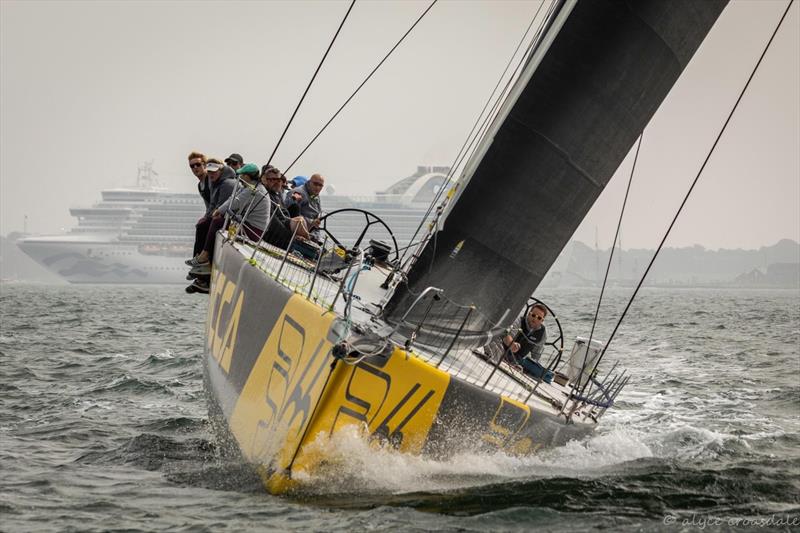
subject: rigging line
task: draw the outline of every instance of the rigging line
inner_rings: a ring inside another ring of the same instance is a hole
[[[450,168],[443,184],[430,204],[425,214],[421,220],[411,239],[413,241],[417,236],[434,207],[438,202],[441,197],[443,191],[447,189],[446,185],[451,179],[457,167],[462,159],[462,155],[468,147],[473,142],[473,135],[478,127],[487,108],[497,93],[497,90],[513,62],[521,46],[524,42],[540,11],[545,2],[541,2],[524,33],[507,63],[474,123],[457,154]],[[400,263],[405,259],[406,251],[402,257]],[[536,36],[531,41],[535,42]]]
[[[542,30],[552,14],[556,2],[552,2],[547,13],[537,29],[526,50],[513,72],[496,98],[497,90],[519,50],[544,3],[540,3],[528,27],[520,40],[488,98],[454,160],[447,175],[445,182],[434,197],[416,229],[412,240],[417,236],[445,191],[449,192],[450,188],[445,186],[450,180],[466,157],[474,151],[475,143],[483,137],[487,130],[498,109],[507,96],[510,88],[525,61],[529,57],[532,50],[541,37]],[[438,207],[441,211],[434,215],[434,219],[428,224],[438,227],[438,219],[443,211],[443,205]],[[491,100],[495,99],[488,114],[484,118],[484,113]],[[431,232],[435,231],[435,227],[430,227],[428,235],[421,240],[427,242]]]
[[[424,238],[419,241],[425,244],[419,248],[420,255],[424,252],[424,248],[431,239],[433,240],[433,245],[430,257],[429,273],[433,271],[436,255],[437,239],[439,231],[439,220],[444,212],[445,204],[444,202],[438,208],[430,223],[428,232]],[[495,102],[489,114],[485,118],[483,123],[479,129],[479,133],[470,141],[468,150],[473,149],[474,144],[483,137],[491,124],[490,119],[495,113],[504,99],[498,98]],[[439,198],[445,187],[441,187],[434,200],[429,207],[429,213],[431,208]],[[509,79],[502,92],[506,94],[511,84],[511,79]],[[412,255],[409,259],[410,264],[419,256]],[[426,214],[421,223],[423,224],[428,215]],[[461,165],[459,161],[456,165]]]
[[[451,173],[461,165],[462,161],[475,151],[478,142],[484,138],[497,114],[498,110],[505,101],[518,74],[540,41],[543,29],[551,18],[554,11],[554,6],[558,3],[554,1],[541,23],[537,31],[517,65],[513,73],[507,80],[499,95],[495,100],[490,110],[483,119],[475,135],[467,139],[466,150],[458,156],[451,168]],[[423,246],[427,244],[433,235],[438,232],[439,221],[445,210],[447,199],[439,204],[436,212],[433,216],[426,234],[420,241],[422,245],[409,257],[405,267],[400,267],[408,273],[415,261],[419,259],[424,250]],[[415,234],[417,235],[419,230],[427,219],[434,205],[438,203],[441,196],[445,191],[449,193],[452,188],[442,187],[432,201]],[[435,256],[435,246],[430,260],[432,266]],[[492,100],[492,94],[486,104]],[[480,114],[477,121],[481,122]]]
[[[794,0],[790,0],[783,14],[738,97],[726,120],[719,132],[712,146],[685,196],[668,228],[636,287],[631,297],[622,313],[598,359],[597,366],[600,363],[617,331],[648,274],[682,210],[722,136],[765,56],[777,33],[788,13]]]
[[[268,160],[267,165],[271,163],[273,158],[286,134],[298,111],[310,89],[316,77],[328,55],[343,26],[355,4],[356,0],[352,0],[352,1],[338,28],[335,33],[315,71],[304,92],[282,133]]]
[[[454,164],[453,168],[457,168],[466,157],[474,152],[479,142],[484,138],[501,106],[505,101],[512,87],[513,82],[538,41],[540,35],[536,35],[529,45],[527,51],[520,60],[513,74],[507,81],[501,92],[501,96],[496,99],[490,111],[484,118],[475,136],[470,140],[466,150]],[[421,241],[426,245],[433,238],[433,246],[430,258],[429,272],[432,272],[432,268],[435,261],[439,221],[446,208],[446,200],[438,206],[437,211],[429,224],[429,231]],[[410,265],[424,253],[424,247],[418,248],[419,255],[412,255],[409,259]],[[442,187],[429,207],[428,213],[446,188]],[[548,20],[546,17],[539,28],[540,32]],[[410,271],[411,267],[406,270]]]
[[[496,117],[499,109],[505,102],[514,84],[518,79],[519,74],[527,63],[532,57],[536,47],[540,44],[544,29],[552,19],[557,5],[560,5],[560,0],[553,0],[550,5],[547,12],[540,23],[534,35],[511,75],[504,86],[489,112],[484,118],[478,132],[469,143],[466,150],[455,163],[453,168],[457,168],[466,159],[472,155],[477,147],[477,143],[484,138],[492,123]]]
[[[598,316],[613,258],[615,249],[621,229],[621,225],[637,163],[643,139],[643,131],[640,135],[632,167],[621,210],[615,235],[610,252],[609,258],[596,308],[584,358],[583,364],[579,373],[576,383],[573,383],[572,394],[574,394],[576,388],[576,384],[580,384],[581,379],[585,369],[597,321]],[[582,396],[589,381],[588,379],[578,394]]]
[[[433,0],[427,8],[399,40],[395,44],[378,64],[374,68],[355,90],[311,140],[286,169],[284,172],[287,173],[326,129],[355,96],[360,90],[405,39],[423,18],[439,0]]]

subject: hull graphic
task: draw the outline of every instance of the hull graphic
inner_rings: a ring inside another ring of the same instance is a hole
[[[389,353],[367,357],[353,365],[334,357],[331,349],[340,341],[344,326],[335,314],[280,285],[247,260],[234,246],[221,245],[212,278],[204,362],[207,385],[220,418],[216,425],[227,429],[245,459],[255,465],[269,491],[279,494],[294,487],[297,473],[311,474],[325,458],[313,442],[355,425],[366,437],[387,443],[402,452],[442,457],[459,451],[504,449],[511,453],[530,453],[543,446],[557,445],[589,433],[595,424],[565,424],[557,415],[472,385],[395,346]]]

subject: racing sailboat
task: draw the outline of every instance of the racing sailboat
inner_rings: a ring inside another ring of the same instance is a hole
[[[354,209],[330,213],[327,217],[350,216],[363,221],[355,237],[337,235],[321,225],[324,242],[314,248],[292,240],[286,248],[251,240],[233,228],[218,235],[211,279],[204,364],[212,421],[258,471],[269,491],[281,494],[329,460],[321,443],[347,428],[355,428],[365,439],[409,453],[441,456],[465,450],[500,449],[520,455],[590,434],[629,378],[622,371],[597,369],[598,342],[579,338],[569,352],[563,348],[563,335],[552,335],[550,353],[537,360],[515,361],[503,341],[508,326],[535,303],[529,298],[682,72],[726,5],[726,0],[689,1],[556,0],[550,10],[514,81],[457,180],[444,189],[440,206],[430,217],[427,234],[416,249],[400,254],[390,228],[375,214]],[[555,313],[549,312],[549,329],[560,330]],[[492,356],[491,346],[500,346],[500,356]]]

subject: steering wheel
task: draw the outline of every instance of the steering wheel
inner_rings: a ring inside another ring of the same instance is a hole
[[[365,218],[364,226],[361,232],[351,249],[358,249],[369,228],[374,224],[381,224],[388,232],[394,245],[394,251],[395,261],[399,260],[399,254],[397,241],[388,225],[379,217],[373,213],[362,209],[354,208],[342,208],[328,213],[320,218],[320,224],[319,228],[327,234],[333,241],[337,245],[342,248],[347,249],[333,234],[327,227],[327,219],[334,215],[345,212],[353,212],[362,213]]]

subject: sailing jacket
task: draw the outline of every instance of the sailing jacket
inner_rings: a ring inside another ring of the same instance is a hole
[[[207,174],[203,178],[198,180],[198,192],[202,198],[207,210],[210,200],[210,184],[209,179]]]
[[[287,210],[286,210],[283,191],[275,191],[269,190],[268,192],[272,207],[272,208],[277,209],[274,219],[288,227],[289,221],[289,215]]]
[[[513,338],[513,342],[519,343],[520,349],[514,355],[517,360],[520,360],[527,356],[534,360],[538,361],[543,351],[547,336],[545,325],[541,324],[540,328],[535,330],[531,330],[525,315],[520,318],[519,326],[512,327],[509,333]]]
[[[231,195],[218,209],[221,214],[229,214],[240,222],[246,215],[246,223],[251,227],[263,231],[269,219],[271,202],[269,200],[266,189],[262,183],[258,182],[255,185],[249,184],[243,179],[235,195]]]
[[[322,210],[320,200],[318,195],[311,196],[305,184],[291,190],[286,200],[286,206],[291,216],[302,215],[309,224],[322,215]],[[294,193],[300,193],[301,200],[294,200]]]
[[[210,198],[207,207],[205,217],[210,217],[212,213],[230,197],[233,191],[236,181],[235,179],[227,178],[225,176],[224,172],[215,183],[209,179],[210,191]]]

